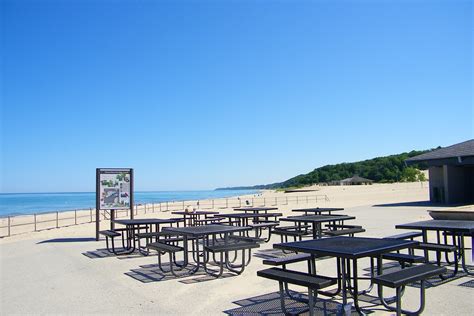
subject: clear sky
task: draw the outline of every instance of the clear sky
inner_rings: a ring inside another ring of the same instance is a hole
[[[355,161],[413,150],[445,146],[473,138],[473,1],[175,1],[111,1],[1,0],[1,192],[94,191],[96,167],[134,167],[136,190],[212,189],[219,186],[250,185],[282,181],[326,164]]]

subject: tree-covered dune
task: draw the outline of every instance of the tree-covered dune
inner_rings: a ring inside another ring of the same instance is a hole
[[[356,175],[373,180],[378,183],[412,181],[422,180],[423,174],[418,170],[412,167],[407,167],[404,162],[408,158],[427,152],[428,151],[410,151],[412,152],[382,157],[378,157],[373,159],[350,163],[343,163],[332,165],[327,165],[316,169],[306,174],[299,175],[280,183],[280,187],[292,187],[305,186],[318,183],[322,183],[345,179]],[[418,168],[423,169],[423,166],[418,166]]]
[[[426,166],[420,165],[415,167],[407,167],[404,162],[408,158],[430,151],[428,150],[423,151],[415,151],[371,159],[357,162],[328,165],[317,168],[306,174],[302,174],[289,179],[283,182],[264,185],[259,185],[247,187],[219,188],[222,189],[272,189],[307,186],[319,183],[326,183],[352,177],[354,175],[358,175],[364,178],[368,178],[378,183],[383,183],[425,180],[424,174],[420,171],[426,169]]]

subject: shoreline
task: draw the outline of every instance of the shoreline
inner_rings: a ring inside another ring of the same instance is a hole
[[[217,199],[238,197],[242,195],[235,191],[247,191],[246,195],[251,195],[260,194],[263,190],[227,190],[230,191],[234,191],[228,195],[224,194],[219,196],[213,197],[208,194],[199,199],[188,198],[168,199],[161,197],[156,197],[155,200],[145,201],[140,197],[138,202],[134,203],[135,207],[146,204],[171,203],[200,201]],[[91,209],[95,210],[95,201],[92,205],[72,207],[67,209],[63,208],[51,209],[46,210],[30,211],[6,213],[0,213],[0,219],[11,217],[33,215],[41,215],[52,214],[58,212],[62,213],[67,212],[82,211]],[[95,192],[49,192],[47,193],[0,193],[0,195],[68,195],[81,194],[94,195],[94,201],[95,199]],[[153,193],[181,193],[185,196],[185,193],[192,193],[187,195],[189,196],[193,193],[199,192],[206,193],[214,192],[217,190],[189,190],[185,191],[135,191],[135,201],[137,195]],[[226,190],[221,190],[218,192],[223,192]],[[37,207],[41,209],[41,206]],[[247,192],[252,191],[254,192]]]
[[[377,201],[384,202],[388,196],[392,195],[394,190],[400,193],[402,198],[422,191],[428,201],[428,183],[413,182],[411,183],[375,184],[368,186],[327,186],[319,187],[319,190],[311,194],[304,192],[285,193],[281,191],[271,190],[262,190],[256,194],[239,195],[232,197],[213,199],[176,201],[137,204],[134,210],[136,217],[158,216],[177,210],[182,210],[187,207],[205,209],[215,209],[219,211],[226,211],[236,207],[246,206],[246,199],[250,206],[275,206],[286,208],[290,205],[299,205],[303,206],[324,203],[324,206],[331,205],[339,207],[358,206],[364,205],[367,195],[371,195],[375,192],[383,192],[377,194]],[[25,235],[29,233],[36,233],[48,230],[58,230],[65,227],[77,227],[83,224],[94,224],[96,215],[94,207],[90,209],[20,215],[0,218],[0,240],[9,239],[18,235]],[[116,218],[130,217],[129,210],[116,210]],[[110,220],[108,212],[101,211],[101,222]]]
[[[96,208],[91,207],[87,209],[77,209],[57,211],[51,211],[42,213],[24,214],[5,216],[0,217],[0,239],[7,238],[21,234],[32,233],[41,231],[85,224],[95,223],[96,213]],[[148,203],[134,204],[134,216],[140,216],[155,213],[169,212],[183,209],[189,207],[207,209],[217,208],[221,209],[231,207],[239,207],[244,206],[243,201],[247,199],[255,203],[258,195],[262,195],[261,191],[256,193],[241,195],[198,200],[176,200],[153,203]],[[130,216],[130,210],[116,210],[116,218],[124,218]],[[109,221],[109,212],[101,209],[100,213],[101,221]]]

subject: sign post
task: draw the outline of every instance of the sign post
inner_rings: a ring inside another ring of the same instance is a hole
[[[114,223],[112,222],[115,218],[115,210],[125,209],[130,210],[131,219],[133,219],[133,169],[129,168],[97,168],[96,171],[96,240],[99,240],[100,222],[100,210],[110,210],[110,215],[111,229],[114,229]]]

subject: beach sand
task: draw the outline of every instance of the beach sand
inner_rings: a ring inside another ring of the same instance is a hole
[[[278,283],[255,276],[258,270],[266,268],[259,257],[272,251],[272,243],[279,242],[278,236],[273,236],[271,241],[255,251],[251,262],[242,275],[215,279],[207,277],[201,274],[179,279],[172,277],[163,278],[157,271],[156,256],[145,257],[140,255],[96,257],[105,246],[104,240],[95,241],[94,222],[79,225],[22,234],[0,239],[0,311],[2,315],[23,314],[119,314],[216,315],[225,312],[229,314],[279,313],[279,302],[274,294],[278,289]],[[446,209],[446,207],[435,207],[428,204],[428,183],[402,183],[398,184],[377,184],[369,186],[337,186],[321,187],[313,194],[326,195],[330,201],[322,200],[317,201],[302,198],[312,193],[289,193],[266,191],[262,194],[268,207],[276,198],[280,212],[289,215],[292,209],[307,207],[345,207],[344,214],[357,216],[351,223],[362,225],[367,231],[359,236],[381,237],[397,233],[395,224],[430,219],[426,209]],[[468,315],[474,312],[473,289],[459,285],[469,281],[474,284],[474,278],[464,276],[427,289],[425,315]],[[418,290],[408,286],[403,302],[407,308],[415,308],[418,302]],[[320,260],[318,264],[318,274],[335,275],[335,260]],[[164,218],[175,217],[169,212],[156,212],[137,216]],[[301,196],[297,203],[291,198],[289,204],[279,203],[287,196]],[[368,267],[368,260],[362,260],[358,266],[362,269]],[[304,264],[297,264],[291,267],[305,269]],[[228,209],[217,209],[221,212],[233,212]],[[104,222],[101,229],[107,229],[108,223]],[[391,314],[378,310],[375,314]],[[243,201],[256,197],[244,196]],[[293,286],[295,290],[304,290]]]

